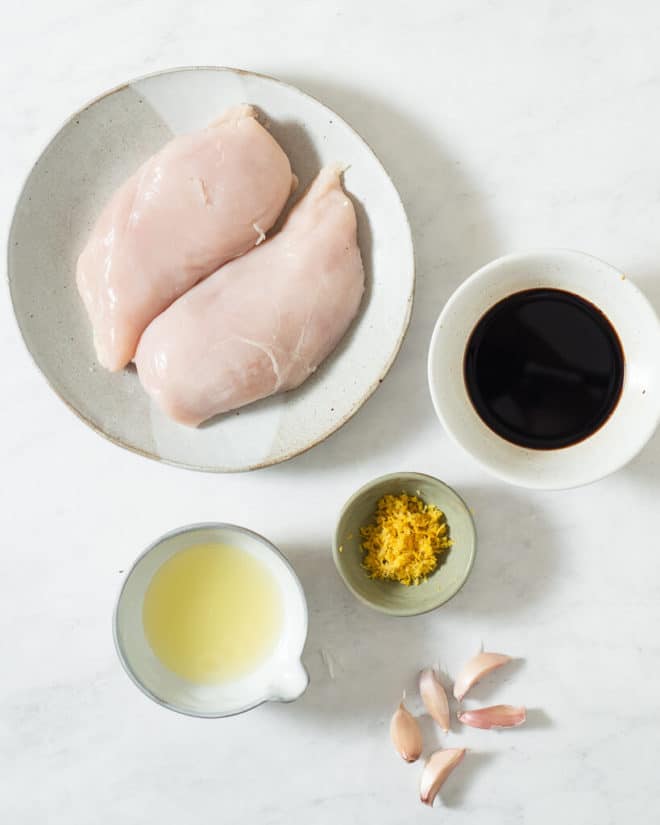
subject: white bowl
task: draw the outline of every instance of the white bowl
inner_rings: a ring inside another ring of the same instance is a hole
[[[8,245],[8,271],[11,296],[21,332],[35,362],[57,394],[89,425],[118,445],[155,459],[194,469],[222,472],[247,470],[284,461],[316,445],[343,425],[362,405],[384,379],[400,347],[409,322],[413,296],[414,266],[411,232],[395,186],[370,148],[344,120],[311,96],[276,79],[237,69],[199,67],[171,70],[139,78],[106,93],[74,114],[53,138],[31,170],[16,207]],[[202,128],[227,107],[244,101],[256,105],[269,121],[270,129],[287,153],[300,182],[297,198],[324,164],[338,162],[345,164],[344,185],[355,205],[358,219],[358,240],[365,265],[366,291],[358,316],[336,350],[301,387],[216,418],[195,430],[171,421],[147,398],[132,367],[112,375],[97,364],[88,320],[75,286],[75,262],[99,213],[113,190],[172,136]]]
[[[488,471],[507,482],[528,488],[549,489],[570,488],[591,482],[614,472],[633,458],[649,440],[660,420],[660,321],[645,297],[623,273],[591,256],[572,250],[541,250],[505,256],[490,263],[468,278],[454,293],[441,313],[432,335],[428,364],[428,377],[431,395],[437,414],[450,436],[463,447]],[[494,304],[513,293],[540,287],[562,289],[583,297],[601,310],[617,332],[624,351],[625,365],[623,389],[615,409],[602,427],[578,444],[554,450],[534,450],[514,445],[490,430],[475,411],[467,392],[464,379],[464,358],[466,345],[476,324]]]
[[[119,595],[113,621],[115,645],[121,662],[132,681],[147,695],[162,706],[188,715],[211,718],[234,715],[253,708],[267,701],[292,702],[306,690],[309,678],[300,660],[307,633],[307,608],[303,589],[294,571],[277,548],[261,536],[247,529],[229,524],[203,523],[179,528],[159,538],[142,553],[126,576]],[[153,574],[173,555],[193,545],[206,542],[226,543],[259,559],[276,579],[283,595],[284,613],[283,629],[272,653],[253,671],[238,679],[213,685],[191,683],[166,668],[154,654],[145,635],[142,616],[144,598]]]

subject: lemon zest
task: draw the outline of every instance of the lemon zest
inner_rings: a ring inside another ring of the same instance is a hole
[[[386,495],[380,498],[377,504],[374,522],[360,529],[362,540],[361,546],[364,553],[362,565],[372,579],[383,579],[397,581],[407,586],[420,584],[437,568],[440,555],[447,551],[452,545],[444,512],[434,505],[427,504],[419,497],[403,493],[399,495]]]

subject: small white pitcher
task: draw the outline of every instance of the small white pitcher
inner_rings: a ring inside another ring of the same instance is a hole
[[[149,546],[136,561],[124,580],[115,609],[113,624],[115,644],[120,661],[130,678],[145,694],[164,707],[193,716],[211,718],[240,714],[267,701],[291,702],[303,694],[310,679],[300,660],[306,638],[308,622],[307,607],[303,589],[293,569],[278,549],[263,537],[247,529],[229,524],[204,523],[182,527],[166,534]],[[281,588],[285,613],[281,634],[273,651],[254,671],[239,679],[215,685],[194,684],[182,678],[165,667],[153,652],[145,636],[142,617],[145,594],[155,572],[173,555],[193,545],[210,542],[224,543],[251,554],[265,564]]]

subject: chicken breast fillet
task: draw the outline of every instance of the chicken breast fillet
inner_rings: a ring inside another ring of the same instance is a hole
[[[172,139],[117,190],[101,214],[77,263],[77,285],[93,327],[94,342],[99,363],[113,372],[120,369],[133,359],[138,341],[147,324],[188,289],[229,260],[246,252],[261,240],[279,216],[295,183],[288,158],[272,136],[257,121],[252,106],[241,106],[228,110],[222,117],[202,131]]]
[[[150,324],[141,338],[136,355],[137,372],[145,389],[168,416],[183,424],[195,426],[217,414],[246,405],[258,399],[299,386],[335,348],[356,315],[364,289],[364,275],[356,233],[356,217],[353,205],[342,189],[338,168],[324,167],[276,236],[237,260],[232,261],[184,295]]]

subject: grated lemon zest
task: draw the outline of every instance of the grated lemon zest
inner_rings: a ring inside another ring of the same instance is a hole
[[[443,512],[434,505],[427,505],[419,496],[402,495],[385,495],[377,503],[375,522],[361,528],[363,556],[362,564],[371,578],[397,581],[407,586],[420,584],[437,568],[439,556],[451,547],[452,542],[448,535],[447,523]]]

